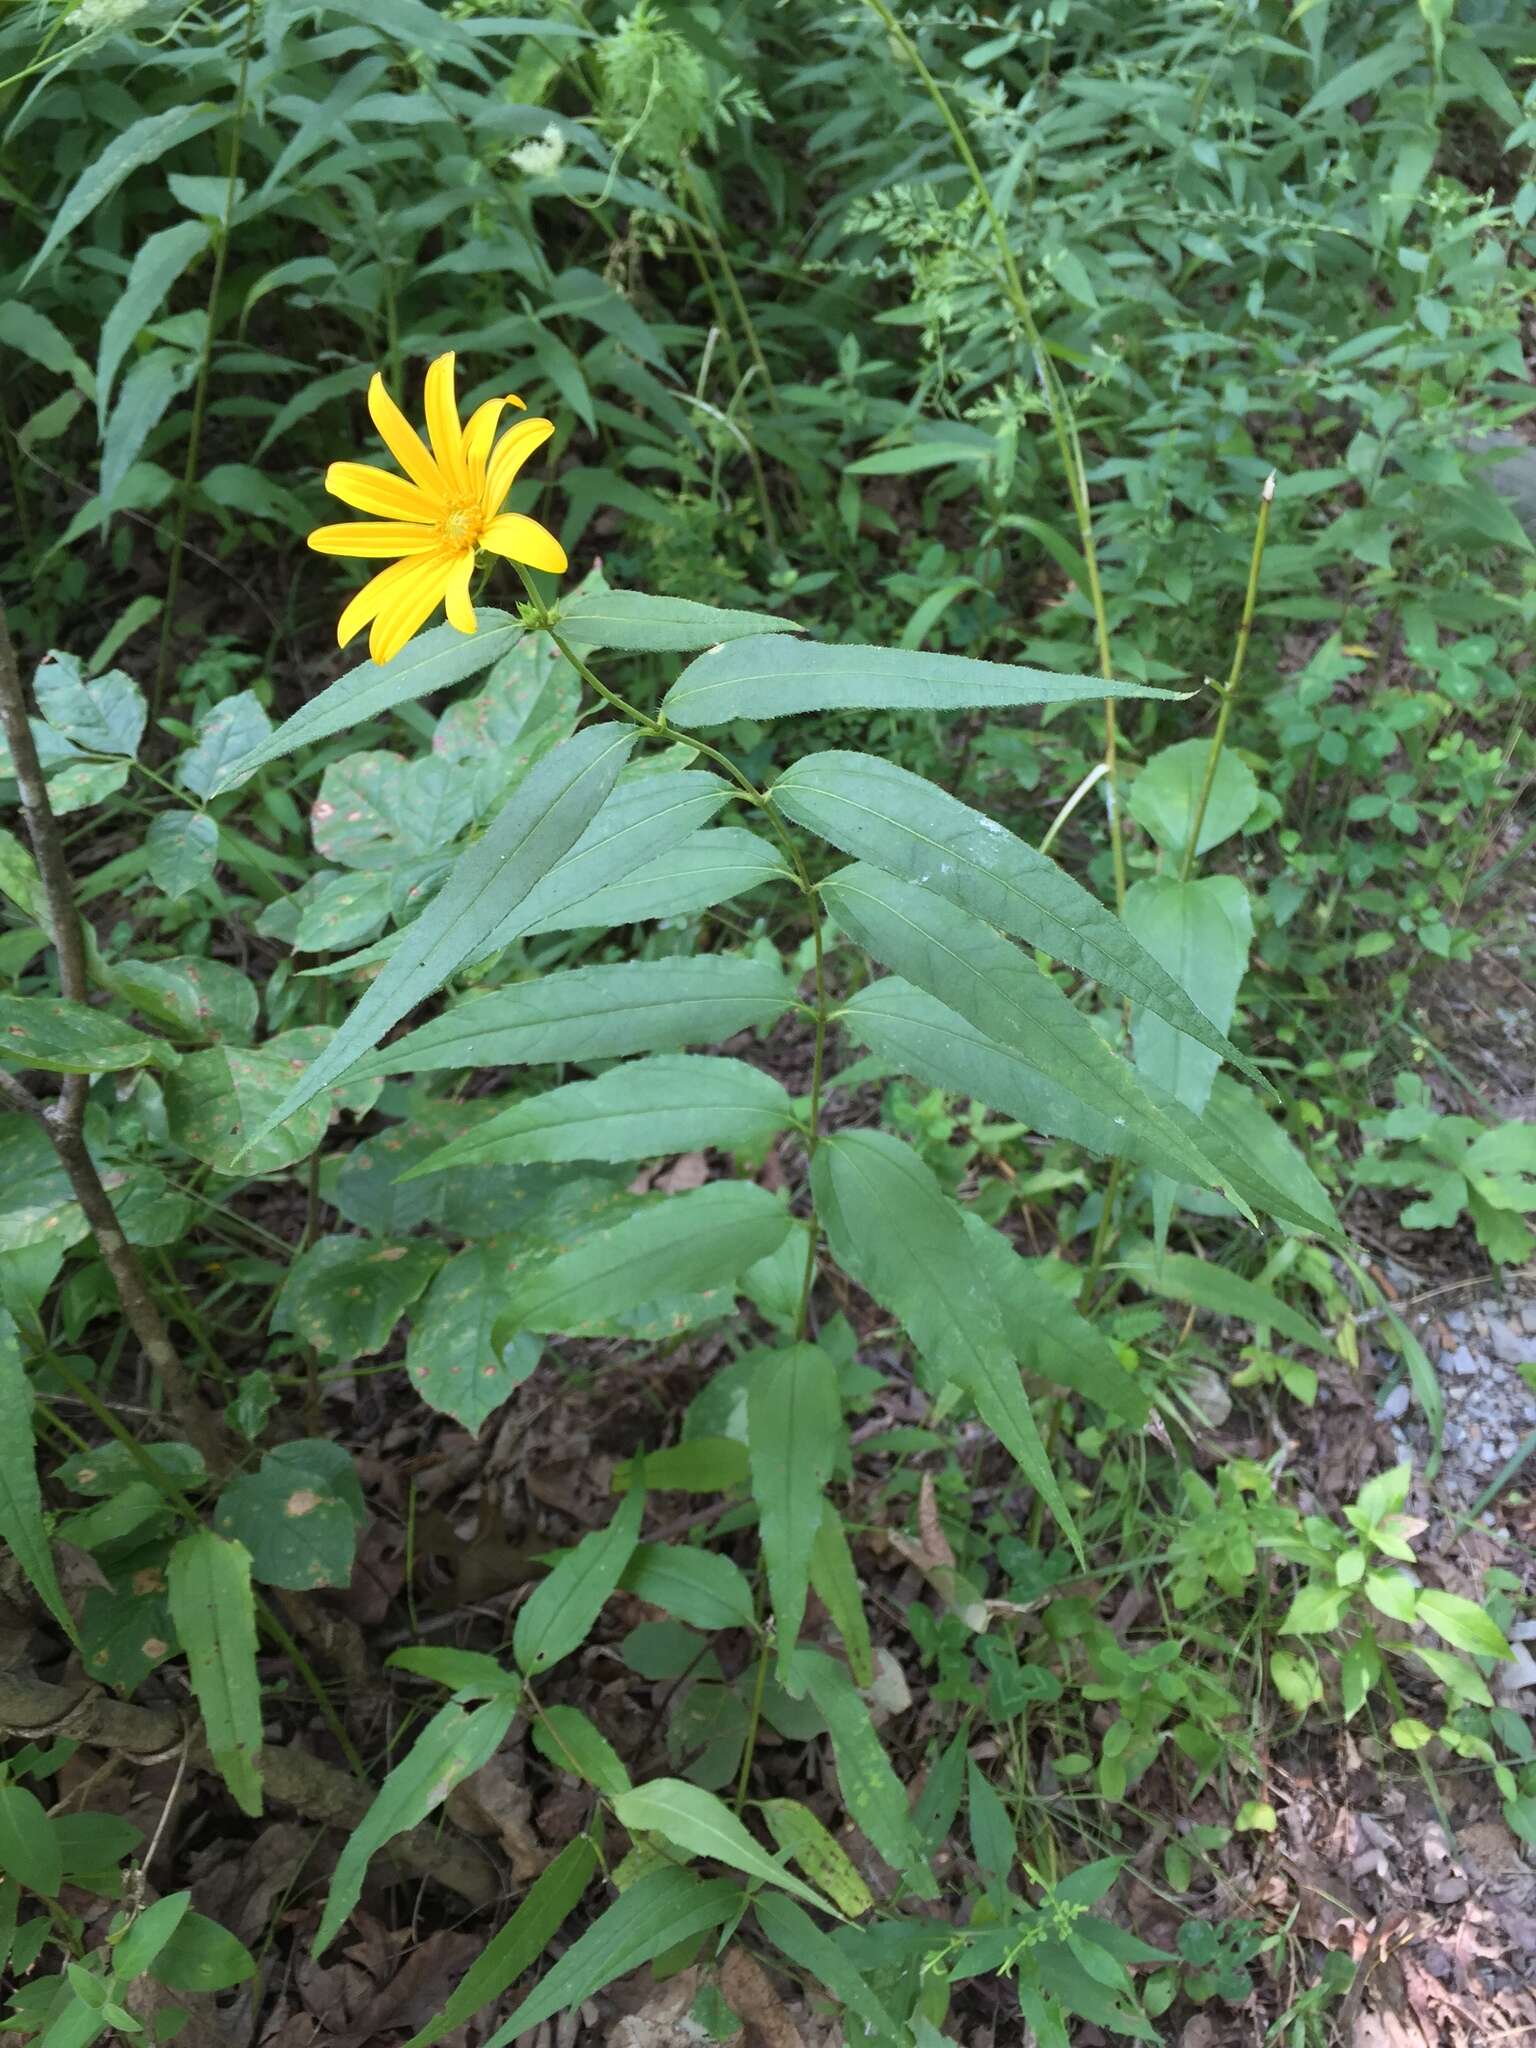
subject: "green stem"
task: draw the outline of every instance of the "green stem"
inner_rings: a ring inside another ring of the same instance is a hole
[[[606,686],[560,634],[536,588],[522,565],[514,565],[554,645],[596,694],[649,737],[663,743],[686,745],[717,765],[747,801],[760,810],[786,854],[809,914],[814,951],[815,1027],[812,1080],[808,1112],[807,1161],[813,1158],[818,1142],[824,1082],[825,1047],[829,1018],[822,919],[819,897],[800,852],[770,796],[759,789],[727,755],[693,735],[677,729],[635,707]],[[808,1223],[807,1258],[796,1322],[796,1341],[804,1339],[815,1272],[819,1235],[813,1196]]]
[[[1263,488],[1242,613],[1231,667],[1223,693],[1180,871],[1180,882],[1187,882],[1192,876],[1200,835],[1224,746],[1232,708],[1244,668],[1256,606],[1256,597],[1276,479],[1272,471]]]
[[[866,0],[912,66],[942,118],[976,192],[999,255],[1005,291],[1031,351],[1050,416],[1084,558],[1100,671],[1106,682],[1113,678],[1110,632],[1094,536],[1084,462],[1070,403],[1041,336],[1005,229],[965,130],[914,42],[883,0]],[[1104,700],[1106,770],[1117,909],[1123,909],[1127,883],[1117,782],[1118,732],[1114,700]]]
[[[194,393],[187,451],[177,505],[158,657],[152,695],[152,713],[157,715],[163,698],[180,580],[191,492],[196,480],[210,375],[215,324],[226,264],[237,179],[241,134],[246,108],[248,78],[255,31],[256,0],[246,0],[245,31],[233,115],[230,128],[224,207],[215,236],[213,268],[206,309],[206,321]]]
[[[764,1642],[759,1651],[755,1681],[741,1763],[735,1793],[734,1805],[738,1813],[745,1801],[752,1766],[766,1685],[770,1656],[768,1644]]]

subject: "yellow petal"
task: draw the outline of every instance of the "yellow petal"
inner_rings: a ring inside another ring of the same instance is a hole
[[[352,507],[384,518],[412,522],[432,522],[438,517],[444,494],[437,488],[430,494],[386,471],[359,463],[335,462],[326,470],[325,485],[327,491]]]
[[[474,555],[467,551],[453,564],[445,590],[445,608],[448,622],[462,633],[473,634],[478,630],[475,610],[469,596],[469,587],[474,565]]]
[[[483,486],[486,461],[490,454],[496,426],[501,413],[507,406],[522,403],[511,394],[484,401],[474,412],[463,433],[463,454],[471,490],[477,491]]]
[[[449,352],[436,358],[428,368],[425,383],[425,411],[429,438],[438,469],[456,493],[465,489],[466,479],[463,456],[463,433],[454,392],[455,355]]]
[[[370,634],[369,651],[374,662],[382,665],[397,655],[442,601],[456,558],[446,550],[411,560],[407,577],[391,588],[375,616]]]
[[[354,596],[345,608],[338,622],[337,633],[338,645],[345,647],[356,634],[371,622],[392,591],[407,580],[416,566],[415,559],[409,558],[395,562],[372,577]]]
[[[381,377],[376,373],[369,384],[368,407],[373,423],[391,454],[414,483],[435,498],[442,496],[443,482],[425,446],[386,390]]]
[[[568,558],[558,540],[536,521],[523,515],[508,512],[492,520],[480,538],[483,547],[506,558],[530,567],[554,573],[563,573],[568,567]]]
[[[307,536],[309,548],[324,554],[364,558],[408,556],[426,552],[440,544],[440,536],[434,528],[424,525],[380,521],[328,525],[315,530]]]
[[[493,514],[499,510],[520,469],[530,456],[552,436],[555,430],[553,422],[545,418],[534,417],[517,422],[503,435],[492,453],[487,467],[484,506],[487,513]]]

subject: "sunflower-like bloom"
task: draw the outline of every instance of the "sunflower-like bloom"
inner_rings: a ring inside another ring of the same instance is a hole
[[[521,418],[497,439],[496,429],[505,407],[524,408],[514,394],[487,400],[462,425],[455,396],[455,356],[448,352],[432,362],[425,377],[425,408],[429,449],[387,393],[379,375],[372,377],[368,394],[369,415],[404,477],[357,462],[333,462],[326,473],[325,489],[348,505],[377,516],[377,521],[322,526],[309,534],[308,545],[320,553],[365,558],[396,557],[352,598],[337,623],[341,647],[370,624],[369,653],[376,664],[392,659],[443,603],[449,623],[465,634],[478,630],[468,584],[481,549],[540,570],[561,574],[569,564],[558,540],[531,517],[499,510],[522,465],[555,431],[550,419]]]

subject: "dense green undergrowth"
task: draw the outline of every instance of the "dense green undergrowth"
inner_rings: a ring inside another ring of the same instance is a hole
[[[23,0],[0,15],[0,427],[7,458],[0,951],[0,1588],[24,1648],[0,1683],[0,1925],[14,2034],[54,2048],[260,2016],[287,1943],[322,1956],[402,1872],[424,1881],[417,1931],[473,1916],[478,1958],[412,2042],[504,2043],[638,1971],[695,1972],[697,2025],[730,2041],[733,1950],[858,2038],[933,2048],[1003,2000],[1035,2041],[1171,2037],[1194,2008],[1247,2008],[1274,2040],[1319,2046],[1354,1971],[1271,1917],[1232,1916],[1228,1877],[1277,1826],[1276,1751],[1340,1727],[1376,1770],[1480,1772],[1520,1838],[1536,1844],[1536,1745],[1496,1678],[1533,1587],[1519,1546],[1474,1584],[1447,1568],[1423,1505],[1442,1402],[1385,1255],[1492,1277],[1530,1257],[1536,1140],[1493,1050],[1441,1042],[1435,991],[1521,972],[1533,502],[1528,431],[1536,31],[1514,0],[887,8],[576,6],[518,19],[420,0],[255,0],[207,13],[151,0]],[[513,389],[557,428],[512,492],[572,558],[560,580],[486,559],[473,636],[433,623],[382,666],[333,646],[352,571],[305,549],[332,460],[380,460],[364,399],[374,372],[414,420],[427,362],[449,353],[464,411]],[[177,1842],[194,1783],[237,1854],[274,1809],[320,1832],[258,1952],[198,1911]],[[1320,1392],[1405,1375],[1430,1450],[1427,1475],[1368,1451],[1343,1492],[1307,1463]],[[515,1870],[464,1832],[476,1776],[507,1761],[555,1813]],[[171,1757],[178,1775],[147,1838],[132,1760]],[[511,1485],[568,1437],[585,1448],[563,1492]],[[446,1629],[419,1613],[440,1557],[455,1557]]]

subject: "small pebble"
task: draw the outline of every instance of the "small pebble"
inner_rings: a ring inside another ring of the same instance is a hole
[[[1524,1304],[1520,1311],[1520,1319],[1523,1329],[1529,1334],[1536,1335],[1536,1302]]]
[[[1391,1390],[1382,1403],[1379,1412],[1383,1418],[1393,1421],[1400,1419],[1407,1411],[1410,1400],[1410,1389],[1407,1381],[1402,1381]]]
[[[1459,1375],[1468,1376],[1476,1374],[1479,1370],[1479,1362],[1467,1345],[1463,1342],[1444,1362],[1448,1370]]]
[[[1464,1310],[1457,1310],[1449,1313],[1444,1317],[1445,1322],[1450,1329],[1458,1334],[1465,1334],[1469,1327],[1470,1319],[1468,1313]]]

